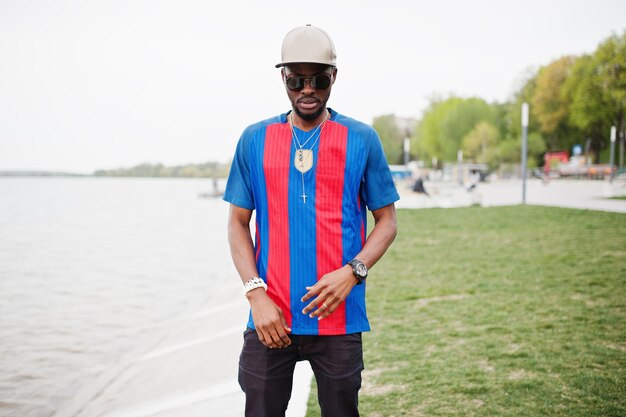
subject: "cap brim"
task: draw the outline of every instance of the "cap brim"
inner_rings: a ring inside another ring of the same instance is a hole
[[[286,66],[293,64],[317,64],[324,65],[332,67],[336,67],[336,63],[328,62],[321,62],[301,61],[296,61],[292,62],[285,62],[279,63],[275,65],[275,68],[278,68]]]

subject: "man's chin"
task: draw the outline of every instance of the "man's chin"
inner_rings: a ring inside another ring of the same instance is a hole
[[[303,112],[300,108],[296,106],[294,110],[297,115],[302,119],[307,121],[311,121],[316,120],[323,112],[325,107],[321,106],[317,107],[315,110]]]

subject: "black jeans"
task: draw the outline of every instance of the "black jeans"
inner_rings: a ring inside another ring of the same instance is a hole
[[[255,330],[247,329],[244,333],[244,343],[239,362],[239,383],[246,396],[245,417],[284,417],[291,394],[294,368],[297,361],[308,360],[314,373],[317,382],[319,403],[322,417],[358,417],[358,392],[361,386],[361,373],[363,365],[361,333],[333,336],[308,336],[290,335],[292,344],[286,348],[276,349],[267,348],[259,340]]]

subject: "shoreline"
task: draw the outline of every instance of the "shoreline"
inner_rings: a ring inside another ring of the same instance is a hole
[[[160,410],[171,410],[230,395],[239,390],[236,380],[237,358],[248,312],[245,300],[239,297],[239,288],[234,285],[204,301],[201,305],[166,323],[159,323],[138,345],[134,351],[119,359],[116,365],[103,372],[92,382],[79,391],[71,402],[55,413],[52,417],[135,416],[150,416],[160,414]]]
[[[237,417],[243,415],[246,399],[237,382],[238,357],[241,349],[249,308],[235,280],[233,285],[203,303],[198,309],[157,327],[159,331],[134,351],[120,359],[115,366],[103,372],[90,384],[79,391],[71,402],[53,414],[53,417],[155,417],[215,415],[222,417]],[[300,362],[296,367],[291,401],[286,417],[303,417],[306,412],[312,374],[308,363]]]

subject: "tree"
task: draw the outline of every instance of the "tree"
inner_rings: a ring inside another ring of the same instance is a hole
[[[422,159],[436,157],[441,160],[456,160],[457,151],[462,148],[462,139],[480,122],[484,121],[496,125],[497,112],[495,108],[484,100],[479,98],[467,98],[451,97],[444,100],[433,100],[416,128],[412,138],[413,148],[418,149]]]
[[[165,166],[160,163],[155,164],[145,163],[129,168],[121,168],[110,170],[98,170],[94,172],[94,176],[110,176],[133,177],[203,177],[207,178],[226,177],[230,168],[230,163],[226,164],[215,162],[208,162],[200,164],[190,164],[178,166]]]
[[[497,128],[488,122],[479,122],[468,134],[463,137],[462,144],[463,154],[470,159],[474,159],[476,162],[488,164],[493,169],[497,162],[497,152],[496,150],[499,138],[499,133]]]
[[[403,144],[405,135],[398,122],[395,115],[390,114],[388,115],[378,116],[373,119],[372,125],[378,134],[381,140],[383,148],[389,164],[403,164]]]
[[[568,123],[570,99],[563,88],[577,59],[572,56],[565,56],[541,68],[537,76],[535,89],[531,99],[531,105],[534,109],[534,116],[538,119],[539,129],[546,139],[551,150],[569,149],[572,144],[578,142],[578,137],[570,137],[577,136]]]
[[[620,36],[614,35],[602,42],[593,54],[584,56],[577,60],[576,64],[572,69],[572,73],[565,84],[565,90],[571,100],[569,119],[571,123],[582,131],[589,140],[589,144],[597,163],[600,151],[608,145],[608,133],[612,124],[617,127],[623,139],[624,125],[624,115],[626,104],[626,31]]]
[[[503,141],[498,144],[496,155],[498,165],[504,163],[520,163],[521,159],[521,137],[516,138],[510,138]],[[533,132],[528,135],[528,165],[532,167],[539,166],[542,161],[542,156],[546,149],[546,144],[541,135],[537,132]]]
[[[594,54],[594,59],[596,71],[600,82],[600,86],[607,104],[607,111],[612,118],[614,123],[620,131],[622,139],[624,136],[624,124],[626,105],[626,29],[621,36],[615,35],[611,36],[603,43],[599,47]]]

